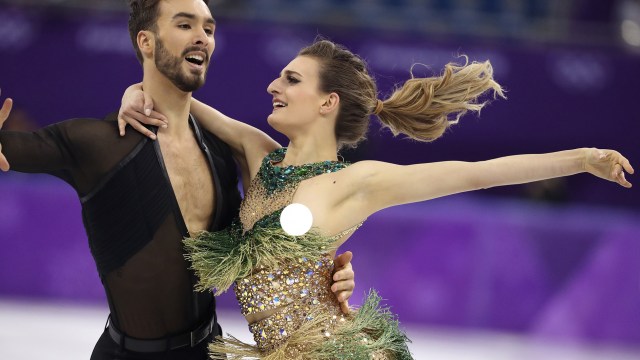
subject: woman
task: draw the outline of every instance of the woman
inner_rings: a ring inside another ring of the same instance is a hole
[[[488,62],[446,66],[443,76],[431,78],[412,78],[385,100],[378,100],[375,83],[368,73],[364,61],[346,49],[329,41],[321,40],[302,50],[266,89],[273,97],[273,112],[267,117],[271,127],[289,137],[289,146],[283,148],[261,131],[231,119],[195,100],[191,110],[205,127],[231,146],[242,169],[246,193],[238,221],[225,232],[205,233],[186,241],[192,261],[202,280],[200,286],[225,291],[235,282],[237,297],[257,344],[255,349],[232,339],[212,345],[212,350],[228,352],[232,356],[252,356],[271,359],[307,358],[410,359],[405,338],[391,314],[379,308],[376,293],[371,294],[359,311],[351,316],[341,316],[337,303],[327,295],[332,253],[372,214],[384,208],[489,187],[529,182],[584,172],[630,187],[623,171],[634,173],[630,163],[616,151],[585,148],[546,154],[512,156],[474,163],[451,161],[403,166],[375,161],[363,161],[350,165],[338,160],[337,150],[346,146],[354,146],[365,137],[370,114],[374,115],[395,134],[401,133],[422,141],[432,141],[439,137],[467,111],[479,111],[484,104],[475,101],[487,91],[502,96],[502,88],[492,79],[492,68]],[[284,207],[293,203],[304,204],[313,214],[313,229],[300,237],[287,236],[281,229],[279,217]],[[135,119],[155,125],[171,125],[142,115],[143,95],[135,85],[125,95],[126,106],[121,115],[121,132],[126,122],[150,135]]]

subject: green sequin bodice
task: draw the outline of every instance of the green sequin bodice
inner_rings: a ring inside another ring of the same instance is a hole
[[[282,162],[286,154],[287,148],[280,148],[264,158],[257,177],[269,194],[273,194],[286,188],[292,185],[296,185],[300,182],[315,176],[338,171],[347,167],[349,163],[337,161],[325,161],[300,165],[296,166],[292,165],[283,167],[273,165]]]

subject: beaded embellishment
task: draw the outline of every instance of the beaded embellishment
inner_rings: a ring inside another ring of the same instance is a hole
[[[297,166],[292,165],[284,167],[274,166],[283,160],[288,148],[280,148],[271,153],[264,158],[257,175],[252,181],[248,191],[241,205],[240,212],[240,218],[245,232],[255,227],[267,227],[276,225],[280,227],[279,218],[281,209],[290,204],[300,182],[319,175],[340,171],[350,165],[346,162],[334,161],[325,161]]]

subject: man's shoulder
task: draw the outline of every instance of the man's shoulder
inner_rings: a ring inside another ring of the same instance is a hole
[[[117,123],[118,111],[114,111],[102,117],[79,117],[71,118],[62,122],[63,123],[69,122],[80,123],[86,124],[90,126],[94,126],[117,127]]]
[[[120,136],[117,121],[117,113],[107,115],[103,119],[98,118],[82,117],[65,120],[52,126],[58,129],[53,132],[59,132],[62,136],[66,137],[73,143],[91,148],[100,147],[101,145],[108,146],[127,146],[126,144],[132,142],[137,142],[144,137],[138,132],[130,128],[126,132],[124,136]]]
[[[91,117],[77,117],[71,118],[52,124],[51,126],[65,127],[76,126],[101,127],[109,128],[110,127],[117,127],[117,112],[115,115],[109,114],[103,118]]]
[[[70,119],[69,121],[86,124],[88,126],[111,128],[117,127],[118,123],[117,122],[118,112],[112,112],[101,118],[97,117],[81,117]]]

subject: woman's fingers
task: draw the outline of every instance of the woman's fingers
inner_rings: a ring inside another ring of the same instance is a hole
[[[120,125],[120,120],[124,122],[129,125],[137,131],[150,138],[154,140],[158,139],[157,138],[154,132],[153,132],[146,127],[139,121],[125,114],[122,114],[119,119],[119,123]],[[123,133],[121,128],[121,134]]]

